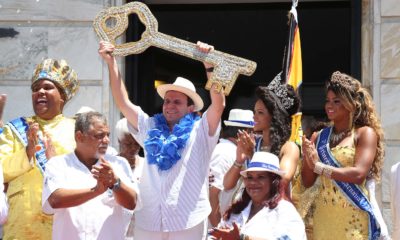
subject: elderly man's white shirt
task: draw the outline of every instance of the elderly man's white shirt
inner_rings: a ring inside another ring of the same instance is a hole
[[[223,181],[225,175],[232,166],[236,158],[236,144],[229,140],[221,138],[215,148],[212,154],[210,165],[211,174],[214,176],[214,181],[210,185],[220,190],[219,197],[220,214],[222,216],[232,203],[234,197],[242,194],[235,194],[238,192],[242,182],[241,180],[237,183],[236,187],[230,190],[224,190]]]
[[[106,240],[113,239],[123,239],[133,212],[116,203],[115,199],[111,190],[108,190],[102,194],[76,207],[53,209],[48,202],[49,195],[58,189],[76,189],[91,188],[97,185],[97,180],[93,178],[92,174],[88,168],[78,160],[74,152],[69,154],[55,157],[49,160],[46,166],[42,197],[42,201],[43,211],[48,214],[54,214],[52,238],[59,240],[90,239],[102,239]],[[105,159],[110,163],[115,173],[121,180],[125,184],[133,189],[138,193],[138,187],[133,181],[132,171],[126,159],[118,156],[105,155]]]
[[[212,151],[217,143],[220,129],[220,124],[214,136],[208,136],[209,129],[207,119],[207,112],[205,112],[200,120],[195,123],[189,138],[183,150],[181,150],[181,158],[170,170],[160,171],[156,165],[148,163],[147,158],[144,162],[142,176],[139,185],[143,205],[141,209],[135,212],[136,226],[147,231],[162,232],[166,232],[179,231],[191,228],[199,224],[206,219],[211,211],[208,196],[208,180],[209,164]],[[138,130],[134,129],[132,125],[128,124],[128,128],[138,142],[142,147],[148,136],[148,131],[155,127],[154,118],[150,117],[140,109],[138,116]]]
[[[306,240],[305,226],[300,216],[294,206],[289,202],[285,200],[281,200],[278,204],[276,208],[272,209],[265,207],[262,209],[248,221],[252,203],[251,201],[245,209],[239,214],[232,214],[228,221],[221,221],[220,227],[233,227],[232,223],[235,222],[239,227],[241,233],[251,237],[262,239],[286,239],[285,236],[292,240]]]

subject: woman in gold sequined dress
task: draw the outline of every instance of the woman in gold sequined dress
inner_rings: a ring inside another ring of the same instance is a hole
[[[317,183],[319,191],[315,199],[315,211],[313,217],[313,238],[326,240],[333,239],[376,239],[380,234],[380,230],[370,204],[368,192],[365,185],[367,178],[372,178],[379,180],[383,163],[383,132],[374,107],[370,94],[361,86],[360,82],[348,75],[336,71],[326,85],[326,96],[325,111],[333,125],[312,136],[311,141],[304,138],[303,143],[304,163],[302,171],[303,184],[308,188]]]

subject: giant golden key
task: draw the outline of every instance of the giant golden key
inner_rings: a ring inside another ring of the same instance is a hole
[[[239,74],[243,74],[249,76],[253,74],[257,66],[255,62],[219,51],[215,50],[205,53],[198,50],[196,44],[165,34],[158,32],[158,23],[154,16],[146,5],[140,2],[131,2],[119,7],[113,7],[100,11],[95,18],[93,25],[98,36],[101,40],[110,42],[115,45],[114,55],[119,56],[126,56],[132,54],[137,54],[141,53],[151,46],[154,46],[180,55],[211,64],[214,66],[214,70],[206,84],[205,88],[209,91],[213,84],[216,84],[216,90],[220,91],[224,88],[224,94],[228,96],[232,89]],[[128,26],[128,15],[135,13],[146,28],[142,35],[140,40],[121,44],[116,44],[116,39],[125,32]],[[111,27],[110,23],[114,23]]]

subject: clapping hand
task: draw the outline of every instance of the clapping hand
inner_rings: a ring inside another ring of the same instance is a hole
[[[52,142],[52,140],[49,134],[45,132],[45,134],[43,140],[44,145],[46,150],[45,149],[46,158],[49,160],[56,155],[55,147],[54,146]]]
[[[310,169],[314,169],[314,167],[319,158],[315,147],[314,140],[315,142],[315,137],[311,137],[313,138],[310,140],[309,140],[304,136],[303,135],[302,142],[302,147],[303,155],[303,159]]]
[[[236,240],[240,238],[240,233],[239,228],[235,222],[233,222],[233,228],[213,228],[209,234],[216,238],[216,239],[227,240]]]
[[[236,159],[238,163],[243,163],[247,159],[251,159],[254,153],[255,145],[255,141],[254,134],[252,133],[248,133],[245,131],[239,130],[238,134],[237,135],[237,157]]]
[[[28,143],[26,147],[26,152],[29,160],[31,160],[34,155],[36,151],[36,148],[38,141],[39,124],[38,123],[33,121],[29,121],[28,124],[27,137],[27,141]]]
[[[109,162],[107,162],[103,157],[99,157],[100,165],[95,165],[93,166],[91,171],[94,178],[97,179],[97,184],[96,188],[98,188],[100,192],[103,192],[107,190],[107,188],[111,187],[116,183],[118,178],[115,174],[112,167]]]

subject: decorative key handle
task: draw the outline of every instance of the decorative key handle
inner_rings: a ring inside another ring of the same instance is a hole
[[[113,54],[117,56],[126,56],[132,54],[137,54],[141,53],[149,47],[154,46],[187,57],[212,64],[214,68],[210,78],[207,82],[205,88],[209,91],[213,83],[217,84],[217,90],[220,91],[224,88],[224,94],[228,96],[239,74],[243,74],[249,76],[253,74],[256,68],[257,64],[252,61],[215,50],[208,53],[203,53],[197,49],[196,44],[158,32],[158,22],[152,14],[148,7],[144,4],[139,2],[132,2],[119,7],[113,7],[105,9],[98,13],[93,23],[95,31],[100,39],[106,41],[113,43],[115,47]],[[133,13],[136,14],[141,22],[145,25],[146,28],[142,35],[140,41],[124,43],[119,45],[115,43],[116,39],[125,32],[128,26],[128,16]],[[111,27],[107,26],[107,20],[113,20],[115,24]]]

